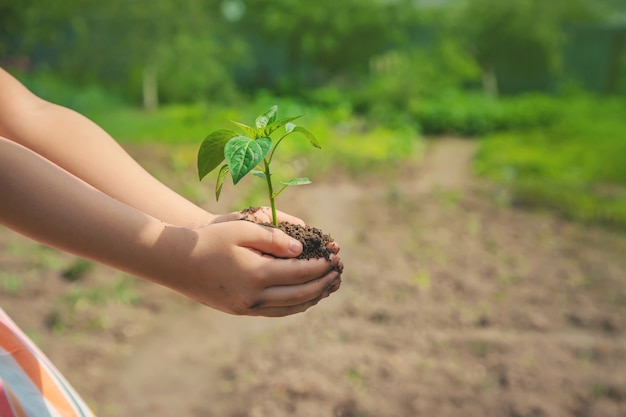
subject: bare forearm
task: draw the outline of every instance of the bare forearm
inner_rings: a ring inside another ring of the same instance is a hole
[[[159,252],[158,241],[167,225],[156,219],[110,197],[28,149],[5,138],[0,138],[0,192],[2,199],[0,206],[0,223],[45,244],[109,265],[136,275],[152,279],[154,274],[151,265],[157,266],[159,260],[169,255]]]
[[[166,222],[183,226],[196,226],[210,222],[215,217],[179,195],[157,180],[145,170],[102,129],[87,118],[69,109],[49,103],[35,96],[0,68],[0,124],[0,134],[34,151],[108,195]]]

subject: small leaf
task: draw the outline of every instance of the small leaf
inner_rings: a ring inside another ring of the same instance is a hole
[[[227,164],[226,164],[221,167],[217,178],[215,194],[216,198],[216,201],[219,201],[219,199],[225,178],[229,172],[229,168]]]
[[[311,182],[308,177],[302,177],[298,178],[295,178],[288,181],[284,182],[281,181],[280,183],[285,185],[292,186],[303,185],[310,184]]]
[[[264,114],[268,119],[268,123],[270,124],[275,122],[277,117],[278,107],[277,105],[272,105]]]
[[[266,179],[266,176],[264,172],[259,170],[253,170],[252,172],[252,176],[253,175],[260,178],[264,180]]]
[[[257,133],[255,129],[243,123],[233,121],[232,123],[233,123],[242,129],[245,135],[251,138],[255,138],[257,137]]]
[[[287,133],[291,133],[294,129],[297,126],[293,123],[288,123],[285,125],[285,129]]]
[[[269,121],[269,119],[265,116],[261,115],[255,120],[255,124],[258,130],[263,130],[267,125]]]
[[[315,136],[308,130],[307,129],[300,126],[295,126],[291,132],[298,132],[303,134],[309,141],[314,147],[321,149],[321,146],[319,142]]]
[[[267,136],[271,135],[274,131],[280,128],[301,117],[303,116],[301,115],[297,116],[296,116],[283,119],[270,124],[265,130]]]
[[[265,129],[265,127],[272,123],[276,120],[278,108],[275,104],[274,106],[270,107],[266,112],[256,118],[255,122],[256,126],[259,130]]]
[[[256,140],[243,136],[237,136],[229,140],[226,144],[224,150],[224,155],[230,169],[231,175],[233,179],[233,183],[236,184],[248,173],[252,170],[260,163],[270,150],[272,143],[271,139],[266,137],[262,137]]]
[[[223,129],[210,133],[204,140],[199,148],[197,162],[199,178],[201,180],[224,160],[224,148],[226,143],[232,138],[238,135],[236,132],[229,130]]]

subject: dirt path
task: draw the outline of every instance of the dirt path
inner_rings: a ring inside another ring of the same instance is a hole
[[[435,188],[462,190],[469,184],[472,178],[471,169],[472,160],[476,150],[476,142],[470,140],[454,138],[448,138],[434,140],[427,149],[424,159],[418,170],[413,190],[420,193],[425,193],[430,192]]]
[[[216,378],[220,364],[232,359],[232,352],[248,339],[273,326],[285,325],[290,319],[282,319],[274,323],[259,318],[239,318],[200,308],[190,307],[177,312],[161,315],[145,338],[133,342],[133,354],[128,357],[112,361],[111,365],[117,368],[117,384],[106,387],[100,398],[101,402],[124,412],[112,415],[137,416],[145,415],[162,416],[189,415],[190,405],[204,402],[203,390],[209,387],[218,390]],[[186,414],[181,414],[181,410],[186,410]],[[180,396],[173,393],[185,393]]]

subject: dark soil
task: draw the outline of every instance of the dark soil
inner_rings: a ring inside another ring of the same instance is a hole
[[[302,243],[303,247],[303,251],[298,257],[298,259],[310,259],[323,258],[329,261],[333,252],[329,246],[334,242],[333,238],[318,228],[306,225],[304,226],[294,224],[287,222],[280,222],[277,227],[271,223],[262,223],[262,225],[270,227],[276,227]],[[243,215],[253,214],[259,210],[259,207],[250,207],[241,211]],[[342,273],[342,270],[337,269]]]
[[[301,259],[324,258],[330,261],[330,256],[332,253],[328,246],[333,240],[330,235],[324,233],[319,229],[314,227],[297,225],[285,222],[281,222],[278,226],[278,228],[290,236],[301,242],[303,246],[303,252],[297,257]]]

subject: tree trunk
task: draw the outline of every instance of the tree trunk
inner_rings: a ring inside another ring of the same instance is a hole
[[[499,94],[498,87],[498,83],[497,76],[492,66],[487,66],[483,69],[482,78],[482,83],[483,89],[486,95],[492,97],[497,98]]]
[[[157,70],[156,65],[151,65],[149,64],[144,66],[143,73],[143,106],[146,111],[152,111],[157,109],[159,104],[158,91],[158,83]]]
[[[607,80],[606,92],[610,94],[617,94],[620,89],[620,84],[619,86],[622,64],[622,59],[626,36],[622,33],[617,33],[612,36],[611,43],[611,53],[608,71]]]

